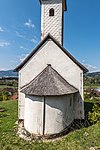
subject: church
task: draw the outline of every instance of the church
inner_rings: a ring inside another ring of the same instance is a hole
[[[19,123],[23,121],[24,123],[24,127],[29,133],[37,135],[49,135],[56,134],[62,132],[66,128],[76,119],[84,119],[84,109],[83,86],[83,74],[87,72],[88,70],[71,55],[63,46],[63,40],[64,18],[64,14],[67,10],[66,0],[40,0],[41,10],[41,41],[37,46],[15,69],[19,74],[19,86],[18,113],[18,117]]]

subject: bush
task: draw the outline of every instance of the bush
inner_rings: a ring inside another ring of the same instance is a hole
[[[95,123],[99,121],[100,121],[100,108],[99,104],[94,104],[94,105],[92,110],[93,111],[88,113],[88,118],[90,121],[90,122],[94,124]]]
[[[9,93],[6,91],[2,91],[0,95],[0,101],[4,100],[3,101],[9,100],[8,99]]]

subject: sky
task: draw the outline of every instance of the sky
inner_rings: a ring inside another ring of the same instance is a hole
[[[40,41],[41,25],[41,7],[39,1],[40,0],[0,0],[0,70],[7,70],[14,69],[17,65],[21,63],[26,56],[38,45]],[[88,68],[90,72],[96,71],[100,71],[100,0],[67,0],[67,10],[64,14],[64,43],[63,45],[77,60]]]

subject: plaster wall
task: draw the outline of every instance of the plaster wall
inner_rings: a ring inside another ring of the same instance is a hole
[[[22,81],[21,80],[21,74],[19,71],[18,84],[19,82],[18,87],[18,94],[19,92],[18,97],[18,119],[21,120],[19,119],[23,120],[24,119],[24,115],[25,109],[24,110],[25,106],[25,94],[21,93],[20,90],[21,86],[20,86]]]
[[[67,81],[74,86],[79,90],[80,98],[78,95],[77,100],[78,106],[74,106],[76,107],[76,114],[75,118],[79,119],[84,117],[83,102],[83,70],[80,69],[65,53],[51,40],[50,40],[46,42],[42,46],[35,54],[23,67],[19,72],[20,76],[19,75],[19,99],[20,105],[24,107],[24,100],[25,102],[24,93],[23,95],[20,91],[20,88],[27,84],[28,83],[36,77],[47,65],[47,64],[51,64],[54,69]],[[22,115],[21,110],[20,109],[19,115],[19,119],[20,119],[24,119],[24,110]],[[78,111],[79,109],[83,111],[82,112],[81,115]],[[81,103],[83,105],[80,105],[80,101]],[[22,116],[22,118],[20,117]]]
[[[25,118],[24,123],[25,129],[31,133],[38,135],[49,134],[53,134],[58,133],[65,129],[73,120],[74,119],[73,104],[73,98],[70,107],[70,101],[72,97],[72,95],[66,95],[64,96],[45,97],[45,114],[44,111],[44,97],[28,96],[26,96],[25,101]],[[44,125],[44,129],[43,128]],[[44,130],[44,132],[42,131]]]
[[[72,95],[66,95],[64,96],[48,97],[46,97],[45,106],[45,134],[59,133],[60,132],[66,128],[74,119],[73,103],[73,99],[72,102],[72,103],[70,107],[70,100]]]
[[[32,96],[34,97],[30,96],[26,96],[25,101],[25,114],[24,125],[25,129],[31,133],[38,134],[38,135],[41,134],[42,136],[43,130],[43,99],[42,97],[38,97]]]
[[[62,7],[62,0],[51,0],[47,1],[42,1],[41,12],[41,39],[43,39],[49,32],[61,45],[62,43],[62,32],[63,34],[62,29],[63,24],[62,19],[63,15],[61,14],[63,14]],[[54,10],[54,16],[49,16],[49,11],[52,7]]]

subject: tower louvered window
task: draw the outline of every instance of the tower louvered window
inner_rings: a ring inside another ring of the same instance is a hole
[[[52,7],[49,11],[49,16],[54,16],[54,9]]]

